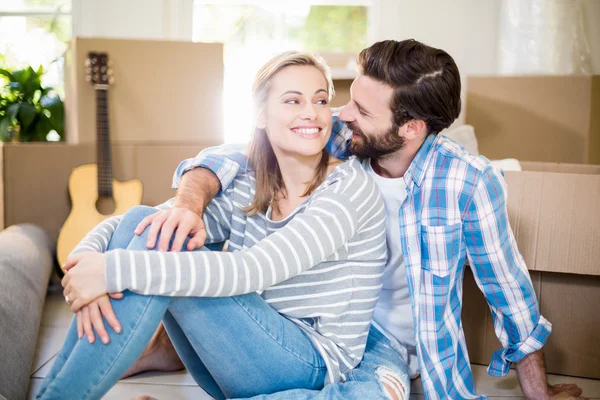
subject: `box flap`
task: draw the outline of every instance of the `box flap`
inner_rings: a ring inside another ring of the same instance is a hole
[[[520,164],[523,171],[555,172],[581,174],[600,174],[600,165],[573,164],[565,163],[542,162],[520,161]]]
[[[584,174],[549,172],[524,171],[520,172],[506,172],[505,176],[508,187],[508,206],[509,219],[520,250],[530,270],[600,275],[600,174]]]

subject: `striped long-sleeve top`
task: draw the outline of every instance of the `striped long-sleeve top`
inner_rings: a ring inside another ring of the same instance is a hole
[[[337,166],[317,189],[288,217],[280,221],[270,219],[271,210],[248,217],[242,210],[254,199],[255,181],[252,171],[241,173],[228,188],[210,203],[204,214],[208,243],[229,240],[229,252],[170,252],[111,250],[106,253],[107,292],[119,292],[127,289],[146,294],[177,296],[233,296],[259,291],[266,302],[305,331],[327,366],[328,372],[326,383],[344,380],[346,374],[362,360],[373,311],[382,285],[383,271],[387,259],[384,204],[376,184],[363,169],[358,159],[354,158]],[[110,218],[88,234],[75,251],[89,250],[104,251],[118,220]],[[160,208],[170,207],[168,202]]]

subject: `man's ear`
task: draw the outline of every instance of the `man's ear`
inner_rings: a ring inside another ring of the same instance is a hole
[[[425,135],[427,132],[427,127],[426,123],[422,120],[409,120],[404,127],[405,132],[404,137],[408,140],[412,140],[418,137]]]

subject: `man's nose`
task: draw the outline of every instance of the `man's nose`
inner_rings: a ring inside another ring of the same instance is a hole
[[[348,105],[344,106],[340,112],[338,116],[338,117],[341,121],[348,122],[352,122],[356,119],[353,116],[350,105],[349,103]]]

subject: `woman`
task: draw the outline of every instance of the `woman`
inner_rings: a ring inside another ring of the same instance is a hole
[[[111,388],[141,353],[161,320],[182,360],[197,382],[214,398],[245,397],[295,388],[319,389],[326,384],[342,380],[362,359],[373,310],[379,294],[386,257],[384,205],[376,186],[355,158],[343,163],[329,157],[324,149],[330,134],[333,87],[325,66],[310,55],[292,52],[273,58],[258,72],[252,91],[258,107],[254,134],[248,155],[251,169],[237,177],[233,184],[210,204],[204,215],[208,244],[229,239],[229,252],[202,251],[177,253],[146,251],[145,237],[132,235],[139,218],[157,211],[151,207],[133,209],[117,223],[110,220],[98,226],[78,248],[71,258],[72,267],[63,279],[64,293],[74,311],[105,294],[125,291],[123,299],[112,304],[124,328],[105,347],[78,340],[76,322],[71,325],[66,341],[37,398],[99,398]]]

